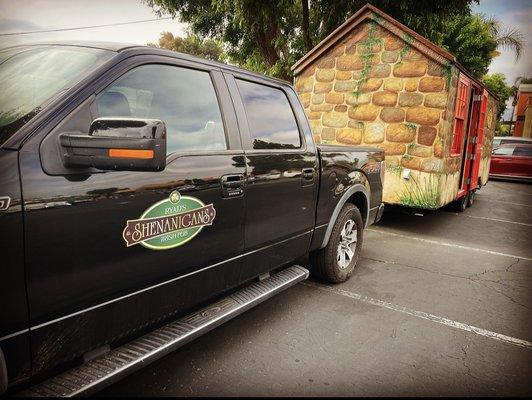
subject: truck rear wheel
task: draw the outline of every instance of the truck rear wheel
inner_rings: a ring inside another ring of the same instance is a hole
[[[357,207],[352,204],[346,203],[340,212],[332,230],[327,246],[313,253],[311,257],[311,272],[319,278],[331,283],[338,283],[346,281],[352,274],[356,266],[362,246],[363,238],[363,230],[364,224],[360,212]]]

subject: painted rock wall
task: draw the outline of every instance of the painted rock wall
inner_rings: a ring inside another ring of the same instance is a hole
[[[427,56],[431,50],[394,26],[371,13],[367,20],[356,27],[339,42],[297,75],[295,79],[295,85],[307,114],[317,143],[352,145],[370,145],[384,149],[386,154],[386,174],[384,192],[384,202],[424,208],[437,208],[454,198],[458,189],[460,159],[449,156],[452,138],[452,124],[458,72],[448,61],[437,55]],[[402,177],[404,169],[411,171],[407,180]]]

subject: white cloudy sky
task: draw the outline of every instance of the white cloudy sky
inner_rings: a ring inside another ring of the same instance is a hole
[[[19,32],[36,30],[66,28],[81,26],[109,24],[157,18],[152,9],[139,0],[0,0],[0,33]],[[53,33],[9,36],[0,36],[0,47],[32,41],[53,40],[94,40],[144,44],[157,41],[160,32],[169,31],[182,36],[185,32],[186,26],[177,20],[164,20],[128,25]],[[490,73],[501,72],[506,75],[508,83],[512,84],[516,76],[532,76],[532,30],[530,21],[532,16],[532,0],[480,0],[480,4],[474,6],[474,11],[496,16],[505,24],[520,29],[527,41],[524,54],[517,63],[509,51],[502,50],[500,56],[495,59],[490,67]]]
[[[0,33],[16,32],[109,24],[158,18],[153,9],[139,0],[0,0]],[[158,41],[159,33],[166,30],[183,36],[186,26],[176,20],[169,19],[130,25],[108,27],[62,32],[13,36],[0,36],[0,47],[31,41],[54,40],[86,40],[109,41],[138,44],[145,44]]]

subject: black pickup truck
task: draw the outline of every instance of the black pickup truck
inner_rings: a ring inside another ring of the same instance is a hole
[[[283,289],[308,277],[308,270],[295,264],[310,253],[310,269],[317,277],[332,283],[344,281],[353,273],[361,247],[364,227],[377,221],[382,213],[383,151],[376,148],[316,146],[298,96],[289,84],[233,67],[155,48],[104,43],[59,43],[11,47],[0,52],[0,391],[26,389],[26,394],[66,396],[89,393],[172,350]]]

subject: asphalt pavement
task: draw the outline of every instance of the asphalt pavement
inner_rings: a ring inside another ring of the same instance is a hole
[[[363,251],[357,270],[348,282],[338,285],[327,285],[311,279],[295,286],[99,393],[103,395],[122,396],[366,396],[417,395],[457,396],[468,395],[532,395],[532,184],[491,181],[477,195],[473,206],[461,214],[444,210],[417,213],[403,209],[388,209],[380,223],[365,230]]]

